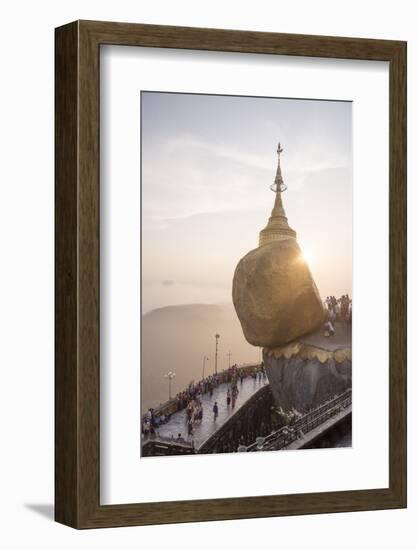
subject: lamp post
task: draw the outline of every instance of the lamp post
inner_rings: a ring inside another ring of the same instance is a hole
[[[229,351],[227,355],[228,357],[228,366],[230,370],[231,364],[231,357],[232,355],[230,351]]]
[[[205,362],[209,360],[209,357],[205,356],[203,358],[203,364],[202,379],[204,379],[205,373]]]
[[[169,402],[172,398],[172,380],[175,378],[176,374],[175,372],[169,371],[168,373],[164,375],[164,378],[168,379],[169,389]]]
[[[216,334],[215,336],[216,342],[215,359],[215,373],[217,374],[218,356],[218,343],[220,336],[220,334]]]

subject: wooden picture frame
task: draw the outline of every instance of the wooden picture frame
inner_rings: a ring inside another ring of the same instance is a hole
[[[56,228],[55,439],[55,517],[57,521],[75,528],[93,528],[275,516],[398,508],[406,507],[406,42],[253,32],[89,21],[77,21],[56,29]],[[100,485],[99,448],[100,444],[99,263],[99,66],[100,46],[106,44],[299,56],[388,61],[389,65],[389,138],[390,142],[389,287],[389,488],[379,489],[238,498],[114,505],[100,505],[99,489]]]

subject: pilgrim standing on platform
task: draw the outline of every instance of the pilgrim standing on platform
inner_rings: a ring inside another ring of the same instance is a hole
[[[215,422],[218,416],[218,406],[216,401],[213,407],[214,419]]]

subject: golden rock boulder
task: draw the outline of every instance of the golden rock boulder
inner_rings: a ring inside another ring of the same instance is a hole
[[[240,260],[235,270],[233,282],[233,303],[247,341],[254,346],[269,347],[281,346],[315,330],[325,321],[325,314],[322,302],[308,266],[303,257],[296,239],[289,238],[272,242],[251,251]]]

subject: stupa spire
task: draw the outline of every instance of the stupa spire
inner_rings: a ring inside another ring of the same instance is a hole
[[[296,240],[296,232],[288,225],[288,221],[285,212],[282,201],[282,194],[287,188],[283,180],[280,161],[283,150],[279,141],[277,150],[278,158],[278,164],[274,183],[270,187],[275,194],[275,202],[267,226],[260,232],[259,239],[259,246],[262,246],[270,242],[292,238]]]

